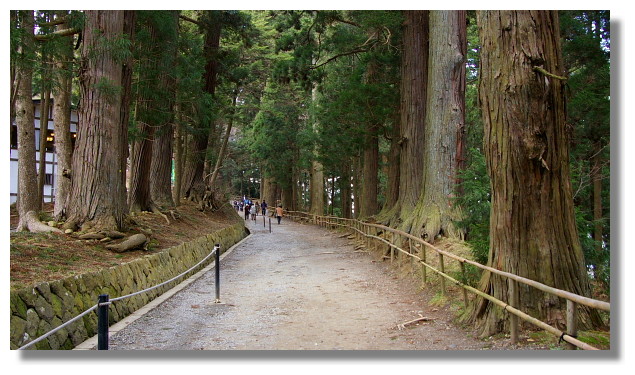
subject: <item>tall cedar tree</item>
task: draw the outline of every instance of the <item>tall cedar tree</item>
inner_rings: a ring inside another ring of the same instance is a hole
[[[424,167],[423,163],[424,157],[423,151],[424,139],[424,121],[426,117],[426,104],[427,98],[429,47],[429,10],[406,10],[404,14],[404,26],[402,60],[401,81],[400,127],[401,133],[397,142],[401,149],[399,155],[399,193],[397,201],[392,208],[386,207],[378,219],[393,227],[397,227],[409,217],[413,211],[421,193]],[[407,233],[411,227],[400,226]]]
[[[460,219],[460,207],[456,206],[453,198],[456,190],[458,173],[464,158],[465,106],[465,65],[467,49],[466,20],[466,11],[430,11],[430,28],[427,94],[424,129],[422,190],[415,211],[404,222],[410,233],[432,242],[439,235],[463,239],[463,232],[455,226],[454,222]]]
[[[132,68],[130,58],[130,39],[134,34],[135,11],[87,11],[84,29],[80,80],[81,98],[76,148],[73,159],[71,195],[66,209],[68,213],[67,225],[109,230],[120,230],[124,228],[124,219],[127,214],[125,178],[128,142],[127,131],[130,103],[130,89]]]
[[[589,288],[582,251],[576,230],[569,170],[569,135],[566,129],[565,114],[564,81],[554,76],[562,76],[563,66],[560,48],[558,14],[554,11],[481,11],[477,13],[481,44],[481,72],[479,92],[485,130],[486,159],[492,187],[489,266],[537,281],[553,287],[588,296]],[[563,303],[557,298],[531,288],[519,288],[519,309],[561,327],[564,323]],[[483,299],[479,299],[473,315],[484,337],[508,329],[507,315],[499,308]],[[480,289],[504,301],[510,301],[508,281],[486,271],[481,280]],[[598,327],[602,321],[595,310],[580,308],[580,328]]]
[[[73,149],[70,126],[71,122],[71,115],[73,51],[73,38],[63,37],[58,39],[58,53],[53,58],[57,75],[57,84],[53,90],[53,116],[55,139],[55,149],[57,164],[55,180],[55,195],[54,218],[59,221],[66,218],[66,209],[71,187],[71,182],[69,175],[72,165],[72,157]],[[57,26],[58,31],[68,29],[68,24],[64,22]],[[57,13],[57,18],[68,17],[68,13],[61,11]]]
[[[18,36],[18,41],[15,70],[16,74],[15,79],[16,86],[15,103],[15,118],[18,136],[18,198],[17,202],[19,219],[17,231],[47,232],[60,230],[45,225],[39,221],[38,214],[42,203],[38,200],[37,185],[38,187],[35,163],[35,145],[34,108],[32,98],[32,92],[33,64],[35,53],[34,24],[34,10],[25,11],[16,11],[12,14]]]
[[[172,133],[171,121],[173,114],[172,106],[174,95],[171,73],[176,51],[176,38],[178,22],[178,12],[170,11],[139,11],[139,28],[138,37],[139,43],[144,42],[138,65],[139,82],[137,86],[135,130],[131,149],[129,194],[128,203],[131,211],[157,211],[157,204],[168,207],[173,205],[170,187],[171,167]],[[155,198],[161,201],[155,203]]]

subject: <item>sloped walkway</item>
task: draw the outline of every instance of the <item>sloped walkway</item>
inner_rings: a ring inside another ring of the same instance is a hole
[[[272,221],[272,233],[264,226],[261,215],[256,222],[249,221],[247,225],[252,233],[221,260],[221,304],[215,304],[214,270],[210,271],[161,304],[110,337],[110,350],[375,350],[455,350],[488,348],[485,342],[472,338],[462,330],[452,325],[443,309],[425,306],[421,291],[410,281],[396,277],[388,262],[378,261],[366,252],[356,251],[349,239],[315,226],[283,220],[281,226]],[[398,329],[399,324],[418,318],[420,314],[432,320]]]

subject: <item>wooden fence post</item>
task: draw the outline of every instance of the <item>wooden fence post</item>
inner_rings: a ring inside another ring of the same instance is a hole
[[[467,277],[466,273],[465,266],[464,262],[460,262],[461,269],[463,280],[462,279],[463,284],[467,284]],[[462,288],[463,294],[464,304],[467,309],[468,306],[468,300],[467,291],[463,286]]]
[[[425,246],[421,246],[421,259],[422,265],[421,263],[422,280],[423,284],[427,283],[427,267],[422,263],[426,263],[426,251]]]
[[[515,280],[509,280],[509,305],[515,308],[519,307],[518,306],[518,295],[517,284]],[[518,317],[514,314],[510,314],[510,335],[512,344],[514,345],[518,343]]]
[[[442,253],[438,253],[439,255],[440,269],[442,273],[445,273],[444,266],[443,254]],[[441,279],[442,292],[445,297],[446,294],[446,288],[445,281],[445,277],[441,276],[440,275]]]
[[[411,271],[414,267],[414,263],[415,259],[412,255],[413,254],[412,247],[412,239],[410,238],[408,238],[408,252],[410,256],[411,264]]]
[[[390,246],[390,250],[391,256],[390,254],[391,263],[392,265],[394,258],[394,247],[392,246]],[[391,239],[390,243],[394,246],[395,234],[394,232],[391,232]]]
[[[567,300],[567,315],[566,313],[567,321],[567,335],[574,337],[578,336],[577,335],[577,305],[574,301]],[[577,348],[576,346],[567,342],[566,344],[568,349],[573,350]]]

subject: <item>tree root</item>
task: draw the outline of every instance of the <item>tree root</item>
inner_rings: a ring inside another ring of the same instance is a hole
[[[171,224],[167,216],[161,212],[157,206],[153,205],[152,205],[151,209],[153,213],[157,214],[163,217],[166,221],[169,226]],[[171,210],[170,212],[172,212]]]
[[[123,252],[144,246],[150,239],[143,234],[136,234],[129,237],[124,241],[116,245],[110,245],[106,246],[106,248],[115,252],[119,253]]]
[[[39,220],[38,214],[34,211],[30,211],[26,213],[24,218],[20,218],[20,222],[18,226],[18,231],[23,231],[27,230],[34,233],[46,233],[50,232],[59,233],[64,233],[60,229],[46,225]]]

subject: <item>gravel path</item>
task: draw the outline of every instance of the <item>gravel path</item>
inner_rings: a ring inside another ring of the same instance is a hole
[[[152,310],[110,337],[110,350],[243,350],[453,350],[486,348],[486,343],[470,337],[462,330],[453,326],[444,310],[425,306],[421,291],[410,280],[398,278],[388,262],[381,262],[366,252],[356,251],[351,241],[339,234],[311,225],[297,223],[284,219],[280,226],[272,220],[272,233],[263,226],[262,216],[257,222],[249,221],[247,225],[252,234],[221,261],[221,304],[215,304],[214,270],[210,271]],[[400,330],[398,324],[417,318],[421,314],[432,319]]]

